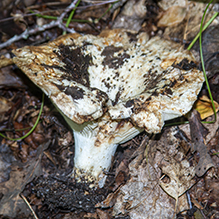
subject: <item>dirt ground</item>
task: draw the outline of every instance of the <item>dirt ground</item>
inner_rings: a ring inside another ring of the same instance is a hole
[[[65,32],[74,31],[83,35],[90,34],[97,35],[104,29],[126,28],[139,32],[147,32],[150,38],[157,36],[180,43],[186,49],[198,33],[203,13],[207,5],[201,2],[183,1],[128,0],[114,1],[81,1],[74,12],[73,19],[66,29],[66,20],[59,20],[60,15],[68,18],[72,8],[67,11],[71,1],[67,0],[25,0],[21,1],[1,0],[0,5],[0,132],[5,136],[0,136],[0,218],[53,218],[57,219],[80,218],[108,219],[113,218],[127,219],[150,218],[174,218],[215,219],[219,218],[219,116],[214,115],[206,83],[204,83],[196,102],[190,112],[185,116],[166,122],[160,134],[150,134],[143,132],[127,142],[119,145],[103,188],[93,188],[86,180],[79,182],[72,178],[71,174],[74,164],[74,139],[71,130],[49,99],[45,96],[45,101],[40,119],[34,131],[24,139],[14,140],[27,134],[37,120],[42,102],[42,91],[34,85],[12,61],[13,55],[12,50],[29,45],[39,45],[55,39]],[[202,43],[205,65],[209,84],[217,113],[219,107],[219,42],[218,38],[219,30],[219,21],[216,17],[209,27],[202,33]],[[202,69],[200,59],[198,41],[192,48],[199,69]],[[211,5],[206,15],[206,22],[218,11],[218,4]],[[207,124],[206,121],[215,121]]]

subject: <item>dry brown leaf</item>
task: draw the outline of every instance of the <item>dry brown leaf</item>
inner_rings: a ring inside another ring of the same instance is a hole
[[[147,12],[147,7],[145,7],[145,5],[147,1],[143,0],[137,1],[133,0],[129,0],[124,6],[120,13],[116,18],[113,25],[113,29],[120,28],[131,29],[137,31],[139,31],[144,20]]]
[[[188,204],[185,193],[195,182],[193,178],[195,174],[195,167],[191,166],[183,152],[181,147],[182,143],[190,145],[192,143],[188,140],[186,141],[184,135],[180,129],[176,127],[172,127],[170,128],[166,128],[160,137],[160,139],[150,140],[147,145],[148,150],[147,157],[142,158],[141,154],[136,157],[129,165],[130,174],[130,178],[126,184],[120,188],[113,211],[113,215],[124,214],[129,214],[130,217],[134,219],[165,218],[172,218],[176,212],[188,209]],[[165,184],[163,179],[160,183],[159,179],[161,172],[165,174],[167,180]],[[173,197],[178,201],[174,201]]]
[[[91,218],[98,219],[97,213],[95,212],[93,213],[86,213],[88,214],[84,215],[84,218]]]
[[[159,1],[158,4],[163,10],[168,10],[169,7],[170,9],[170,7],[178,5],[182,7],[186,7],[187,1],[185,0],[161,0],[163,1]]]
[[[174,204],[171,200],[172,198],[170,197],[162,190],[157,181],[156,178],[158,174],[155,170],[150,164],[148,168],[144,165],[146,165],[146,160],[144,160],[143,164],[136,169],[134,168],[129,181],[121,188],[115,204],[113,210],[113,215],[125,214],[129,213],[130,218],[137,219],[148,219],[157,218],[155,219],[169,218],[173,217],[174,213]],[[150,180],[150,176],[152,177]]]
[[[186,15],[186,9],[187,8],[176,5],[178,6],[173,6],[167,9],[162,16],[158,22],[157,26],[160,27],[164,27],[177,25],[183,21]]]
[[[9,67],[0,68],[0,88],[7,88],[5,89],[12,88],[17,88],[15,89],[22,88],[26,88],[26,85],[24,84],[24,80],[12,71],[12,67],[11,66],[7,66]]]
[[[191,187],[195,184],[195,180],[193,178],[195,175],[195,167],[190,166],[189,162],[187,160],[183,160],[180,162],[176,162],[173,158],[170,163],[163,164],[161,168],[163,173],[167,175],[170,179],[170,181],[168,182],[164,182],[161,177],[160,182],[160,184],[163,189],[171,196],[175,199],[177,199],[183,194]]]
[[[114,216],[121,214],[129,214],[130,218],[135,219],[151,219],[155,218],[158,219],[169,218],[173,218],[175,213],[175,206],[174,199],[167,194],[159,185],[157,178],[160,173],[156,171],[160,171],[156,164],[154,169],[150,164],[146,164],[146,157],[140,166],[135,165],[136,161],[135,160],[130,164],[131,174],[130,180],[123,186],[121,188],[117,198],[114,206],[113,211]],[[179,200],[180,210],[184,210],[188,207],[186,198],[183,194]],[[155,160],[159,160],[159,158],[155,158]]]
[[[208,117],[215,114],[214,113],[214,112],[211,101],[205,94],[204,96],[200,97],[195,104],[195,108],[199,113],[202,120],[207,118]],[[214,100],[214,103],[215,107],[217,113],[219,109],[219,104],[215,101]]]
[[[13,60],[10,58],[6,58],[6,57],[2,55],[0,58],[0,68],[5,67],[9,65],[12,65],[13,64]]]
[[[0,201],[0,214],[11,217],[16,217],[18,212],[23,212],[26,216],[30,213],[27,206],[26,205],[23,200],[19,195],[23,190],[26,184],[30,182],[35,176],[39,176],[41,172],[41,167],[40,163],[42,155],[43,150],[44,150],[49,146],[50,142],[48,142],[44,145],[42,145],[38,147],[37,153],[36,157],[26,164],[17,164],[17,166],[14,166],[10,174],[10,178],[9,180],[5,182],[0,184],[0,192],[4,195],[2,199]]]
[[[1,96],[0,99],[0,114],[3,113],[8,112],[8,110],[12,107],[13,103],[9,100]]]
[[[110,219],[109,213],[105,211],[103,211],[99,209],[96,210],[96,211],[98,215],[98,218],[101,219]]]
[[[188,1],[182,0],[184,1],[176,0],[171,1],[165,0],[163,0],[158,3],[163,10],[167,10],[174,5],[186,8],[186,13],[185,17],[178,25],[172,26],[167,26],[165,29],[164,33],[164,37],[171,39],[186,40],[190,41],[194,39],[194,38],[198,33],[200,29],[200,25],[203,13],[206,7],[206,5],[207,4],[198,2]],[[212,17],[215,12],[211,10],[206,15],[205,21],[207,21]]]
[[[193,110],[189,118],[190,129],[191,135],[191,139],[193,143],[192,151],[197,151],[199,154],[199,161],[197,165],[196,164],[195,172],[198,177],[200,177],[204,175],[208,169],[209,169],[214,166],[214,164],[208,152],[207,146],[205,144],[204,136],[207,134],[205,129],[200,120],[200,118],[199,113],[195,110]]]
[[[119,192],[119,187],[115,192],[111,193],[108,194],[106,198],[106,199],[101,202],[96,204],[95,207],[98,208],[107,208],[112,207],[115,203],[117,196]]]

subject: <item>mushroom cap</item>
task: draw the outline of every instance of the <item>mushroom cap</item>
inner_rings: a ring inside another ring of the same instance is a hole
[[[178,117],[187,113],[191,108],[202,86],[204,80],[202,72],[197,69],[193,55],[189,51],[185,50],[177,43],[156,37],[149,40],[146,33],[136,34],[134,32],[117,29],[103,31],[99,36],[87,35],[82,36],[78,34],[68,34],[46,44],[39,46],[28,46],[12,51],[17,56],[13,58],[15,64],[24,71],[27,76],[46,93],[62,113],[78,124],[95,120],[103,116],[107,112],[112,120],[117,120],[126,119],[132,122],[137,128],[144,128],[147,132],[154,133],[160,132],[163,126],[164,121]]]

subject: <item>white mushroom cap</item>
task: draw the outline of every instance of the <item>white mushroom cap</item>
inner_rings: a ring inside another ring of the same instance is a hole
[[[189,111],[197,97],[203,82],[203,76],[201,72],[195,68],[191,63],[195,62],[194,58],[190,52],[182,49],[176,43],[155,37],[147,42],[147,35],[143,33],[137,36],[130,32],[126,32],[121,30],[104,31],[100,36],[87,35],[83,36],[76,34],[66,35],[48,44],[36,47],[31,46],[13,51],[16,56],[13,61],[27,74],[29,78],[45,92],[62,112],[72,120],[79,124],[99,118],[108,110],[112,119],[119,119],[130,118],[133,123],[140,128],[144,128],[149,132],[159,132],[162,128],[164,121],[170,119],[183,115]],[[183,62],[187,62],[184,70],[179,63],[184,64]]]
[[[69,34],[41,46],[28,46],[12,51],[16,56],[13,60],[25,73],[28,77],[48,95],[76,133],[75,136],[84,136],[93,140],[91,144],[96,147],[103,145],[114,145],[130,139],[144,129],[150,133],[157,133],[161,131],[165,121],[186,114],[191,108],[204,82],[203,73],[196,68],[195,60],[191,52],[183,49],[179,44],[156,37],[149,40],[147,34],[143,33],[137,35],[133,32],[122,30],[106,30],[98,36],[89,35]],[[93,175],[98,175],[102,168],[108,169],[107,165],[99,165],[98,171],[93,171],[95,164],[91,164],[88,168]],[[88,170],[82,162],[77,167]],[[83,150],[87,157],[90,152],[88,148]],[[85,140],[77,140],[81,146]],[[115,150],[110,149],[113,156]]]

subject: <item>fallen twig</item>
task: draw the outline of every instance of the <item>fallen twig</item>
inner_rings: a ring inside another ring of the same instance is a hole
[[[79,0],[74,0],[64,11],[58,18],[56,21],[52,21],[48,24],[42,25],[44,26],[39,26],[33,29],[26,29],[23,33],[19,35],[15,35],[15,36],[11,38],[7,41],[1,44],[0,45],[0,49],[1,49],[10,45],[13,43],[22,39],[26,39],[31,35],[56,27],[58,27],[64,31],[72,33],[76,32],[75,31],[74,29],[67,28],[63,23],[62,21],[66,14],[73,9],[78,1]]]
[[[21,197],[27,205],[30,210],[32,213],[35,219],[39,219],[38,218],[36,214],[30,204],[26,198],[26,197],[21,194],[20,195]]]

